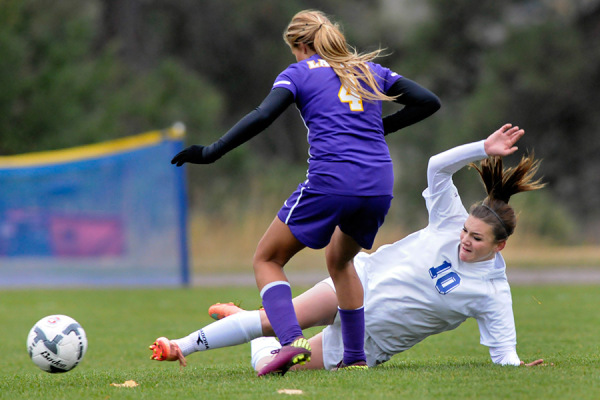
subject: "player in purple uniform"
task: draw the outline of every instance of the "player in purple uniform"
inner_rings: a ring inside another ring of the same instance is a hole
[[[296,104],[308,129],[309,161],[307,178],[287,200],[257,246],[253,261],[255,276],[265,310],[283,347],[273,361],[260,370],[258,375],[283,374],[293,365],[310,361],[311,346],[303,335],[293,307],[291,288],[282,268],[296,253],[306,247],[317,249],[326,247],[326,264],[336,289],[343,335],[344,353],[339,368],[367,369],[364,347],[364,328],[363,289],[352,260],[362,248],[370,249],[390,206],[394,182],[392,162],[384,136],[426,118],[440,108],[439,99],[427,89],[373,62],[382,50],[360,54],[348,45],[338,26],[319,11],[308,10],[296,13],[284,33],[284,39],[297,60],[277,77],[271,91],[258,108],[244,117],[221,138],[209,146],[193,145],[178,153],[171,162],[179,167],[187,162],[199,164],[211,163],[264,130],[291,104]],[[165,338],[159,338],[152,346],[154,358],[160,360],[167,354],[177,358],[181,352],[177,345]],[[382,101],[393,101],[405,106],[397,112],[382,119]]]

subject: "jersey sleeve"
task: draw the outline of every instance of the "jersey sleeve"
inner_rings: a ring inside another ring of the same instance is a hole
[[[512,345],[507,346],[497,347],[490,347],[489,350],[490,356],[492,360],[495,364],[501,365],[505,365],[520,366],[521,360],[520,360],[516,351],[516,346]]]
[[[440,227],[445,222],[452,222],[449,220],[454,220],[462,224],[467,215],[467,213],[463,205],[458,192],[452,181],[452,175],[465,166],[474,161],[480,160],[487,157],[482,141],[461,145],[431,157],[428,164],[427,175],[428,186],[423,193],[429,214],[429,225]],[[449,223],[448,226],[454,226]]]
[[[483,310],[475,317],[478,323],[480,334],[480,343],[491,348],[496,348],[510,346],[516,346],[516,332],[512,304],[512,299],[509,286],[507,281],[503,279],[495,279],[488,282],[491,287],[491,292]]]
[[[298,82],[301,78],[302,70],[301,71],[302,65],[299,63],[289,65],[283,72],[282,72],[277,76],[273,84],[272,89],[279,88],[284,88],[292,92],[295,100],[298,93]]]
[[[382,66],[378,64],[371,63],[371,67],[375,75],[382,78],[382,81],[380,89],[383,93],[387,93],[390,89],[402,76],[394,72],[388,68]]]

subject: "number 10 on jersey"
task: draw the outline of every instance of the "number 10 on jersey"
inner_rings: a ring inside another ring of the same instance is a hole
[[[448,293],[460,285],[461,279],[457,273],[453,271],[448,272],[452,266],[450,262],[444,261],[441,265],[437,267],[433,267],[429,269],[430,278],[434,279],[438,278],[435,285],[436,288],[440,294],[444,295]]]

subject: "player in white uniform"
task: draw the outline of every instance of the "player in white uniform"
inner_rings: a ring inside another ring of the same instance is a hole
[[[375,366],[408,349],[431,335],[454,329],[470,317],[475,318],[479,326],[481,344],[488,346],[493,363],[504,365],[522,365],[516,351],[516,335],[510,290],[505,271],[505,263],[500,253],[516,226],[516,218],[508,200],[512,194],[543,187],[539,181],[531,181],[539,164],[531,157],[523,158],[517,167],[507,171],[502,169],[501,158],[517,150],[515,143],[525,133],[522,129],[506,124],[485,140],[456,147],[431,158],[427,170],[428,187],[423,193],[429,214],[429,226],[393,244],[383,246],[372,254],[361,253],[355,257],[354,264],[364,288],[365,320],[365,349],[368,366]],[[183,338],[171,341],[171,354],[164,359],[185,363],[184,357],[193,352],[239,344],[252,340],[252,365],[258,370],[271,360],[280,345],[273,337],[257,337],[274,334],[264,311],[244,311],[230,303],[214,305],[209,312],[222,319]],[[305,365],[296,365],[294,369],[313,368],[335,369],[343,353],[341,327],[337,311],[337,299],[331,279],[326,279],[293,300],[296,313],[302,329],[312,326],[328,325],[322,332],[311,338],[312,360]],[[488,198],[466,212],[451,176],[467,164],[483,159],[481,166],[476,167],[488,189]],[[512,184],[497,184],[508,176],[512,177]],[[541,359],[527,365],[540,364]]]

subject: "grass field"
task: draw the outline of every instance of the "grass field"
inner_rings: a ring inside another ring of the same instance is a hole
[[[206,310],[213,302],[237,300],[249,309],[260,305],[255,288],[132,289],[12,290],[0,292],[0,316],[2,320],[2,356],[0,360],[0,399],[284,399],[289,397],[317,399],[505,399],[600,399],[600,288],[593,286],[554,286],[532,287],[519,286],[512,289],[519,342],[517,351],[523,360],[545,359],[548,365],[529,368],[501,367],[491,364],[486,347],[479,345],[478,325],[470,319],[457,330],[430,338],[405,353],[396,356],[388,363],[365,372],[342,372],[314,371],[292,372],[283,377],[257,378],[249,363],[249,345],[194,354],[188,357],[188,367],[181,370],[177,364],[151,361],[148,346],[158,336],[181,337],[210,322]],[[89,347],[85,358],[77,368],[65,374],[50,374],[40,371],[28,358],[25,342],[29,329],[40,317],[56,313],[68,314],[78,320],[87,332]],[[140,385],[132,388],[110,386],[133,379]],[[278,394],[280,389],[302,389],[302,395]]]

